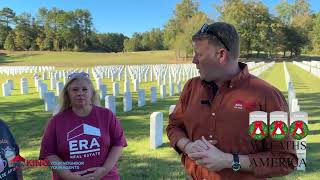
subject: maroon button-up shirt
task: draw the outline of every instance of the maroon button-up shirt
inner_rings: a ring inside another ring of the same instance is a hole
[[[259,78],[249,74],[247,66],[243,63],[238,63],[242,71],[230,80],[221,86],[215,95],[210,85],[196,77],[189,80],[186,84],[174,111],[169,117],[169,123],[167,129],[167,134],[173,148],[179,153],[182,151],[175,146],[179,140],[184,137],[188,138],[192,141],[198,140],[203,136],[208,140],[216,140],[219,142],[215,146],[225,153],[237,153],[241,155],[248,155],[251,162],[256,162],[252,164],[253,172],[240,171],[235,173],[231,168],[221,170],[213,173],[219,176],[223,179],[255,179],[286,175],[294,170],[292,163],[288,163],[286,167],[275,164],[270,161],[279,161],[279,159],[289,159],[297,161],[296,151],[292,148],[285,148],[281,146],[280,141],[274,140],[268,135],[265,140],[258,141],[254,141],[248,133],[249,127],[249,113],[253,111],[263,111],[269,113],[275,111],[283,111],[288,112],[288,106],[285,99],[279,90]],[[194,168],[189,168],[192,161],[183,154],[182,161],[190,175],[198,173],[194,172],[189,172],[201,169],[201,167],[195,167],[198,165],[193,164]],[[281,142],[292,142],[290,134]],[[199,177],[200,175],[194,178],[198,179],[203,178],[210,179],[210,175],[206,177]],[[261,158],[264,163],[268,161],[269,165],[265,163],[261,164]]]

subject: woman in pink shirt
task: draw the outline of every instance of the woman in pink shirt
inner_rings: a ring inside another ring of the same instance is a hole
[[[122,148],[128,146],[122,129],[120,123],[112,112],[108,109],[99,107],[99,100],[87,73],[82,72],[70,74],[61,94],[61,108],[58,114],[49,121],[44,133],[41,145],[40,155],[40,159],[46,159],[50,162],[50,166],[53,172],[52,179],[57,180],[63,179],[74,180],[91,179],[116,180],[120,179],[116,164],[122,152]]]

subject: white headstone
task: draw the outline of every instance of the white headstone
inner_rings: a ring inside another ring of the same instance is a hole
[[[13,80],[7,80],[7,84],[9,84],[10,91],[11,90],[15,89],[14,88],[14,85]]]
[[[61,106],[60,104],[57,104],[54,108],[52,115],[54,116],[55,115],[59,113]]]
[[[42,74],[42,80],[47,80],[47,74],[48,73],[44,72]]]
[[[151,87],[150,90],[151,91],[150,95],[150,99],[151,103],[155,103],[157,100],[157,91],[156,87]]]
[[[45,93],[49,92],[48,91],[47,84],[43,83],[40,85],[39,95],[40,99],[44,99],[45,97]]]
[[[36,89],[38,93],[40,91],[41,83],[42,85],[42,80],[38,79],[37,81],[36,79],[36,85],[37,83]]]
[[[11,94],[10,85],[8,83],[4,83],[3,82],[2,87],[3,96],[11,96]]]
[[[115,114],[116,114],[116,107],[115,96],[105,96],[105,107],[109,109]]]
[[[173,112],[176,106],[177,105],[171,105],[169,108],[169,115]]]
[[[54,111],[54,110],[56,106],[56,98],[54,92],[49,92],[45,93],[45,110],[46,112],[50,111]]]
[[[104,99],[107,94],[107,86],[103,84],[101,84],[99,90],[100,88],[100,99]]]
[[[153,112],[150,117],[150,147],[151,149],[155,149],[163,144],[162,138],[163,136],[163,113],[161,112]]]
[[[144,89],[140,89],[138,92],[138,107],[146,106],[145,105],[145,90]]]
[[[297,170],[304,171],[306,170],[307,158],[306,160],[307,154],[307,137],[303,137],[305,138],[299,140],[295,140],[294,143],[300,145],[298,146],[303,148],[298,148],[296,151],[298,158],[298,162]],[[290,115],[290,126],[297,121],[301,121],[307,125],[308,127],[308,114],[305,112],[300,111],[298,112],[292,112]],[[294,131],[292,134],[289,135],[293,136],[293,133],[300,134],[303,136],[302,132],[304,133],[301,129],[297,129],[295,133]],[[301,145],[304,144],[304,146]]]
[[[21,94],[28,94],[28,80],[26,78],[22,78],[21,81],[20,86],[20,90]]]
[[[62,91],[64,86],[63,82],[57,82],[56,89],[56,96],[60,96],[60,94]]]
[[[150,72],[150,82],[153,82],[153,72],[151,67]]]
[[[119,83],[113,83],[113,96],[119,96]]]
[[[170,83],[169,88],[169,96],[174,96],[174,84],[172,83]]]
[[[101,78],[97,78],[96,81],[96,86],[99,91],[100,89],[101,84],[102,86],[102,79]]]
[[[128,81],[124,81],[124,94],[126,92],[130,92],[130,82]]]
[[[161,99],[165,99],[166,97],[166,85],[161,85],[160,88],[160,97]]]
[[[148,80],[148,73],[146,71],[144,74],[144,82],[147,82]]]
[[[181,83],[182,82],[178,81],[177,86],[177,90],[178,94],[181,94],[182,88],[181,87]]]
[[[57,85],[56,81],[57,82],[55,78],[51,78],[50,83],[51,90],[55,90],[56,88],[56,83]]]
[[[133,83],[134,81],[134,92],[138,92],[139,88],[139,81],[136,79],[134,79]]]
[[[68,80],[67,77],[63,77],[63,84],[66,84],[67,80]]]
[[[58,72],[55,72],[54,74],[54,78],[57,80],[59,80],[60,77]]]
[[[132,96],[130,92],[126,92],[124,93],[123,102],[123,111],[126,112],[131,111],[132,109]]]

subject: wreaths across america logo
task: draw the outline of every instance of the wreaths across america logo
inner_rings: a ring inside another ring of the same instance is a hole
[[[270,113],[269,120],[269,127],[268,124],[268,115],[266,112],[258,111],[254,111],[249,114],[249,135],[255,140],[261,140],[265,138],[269,135],[272,139],[277,140],[283,140],[286,136],[291,135],[293,139],[300,140],[304,138],[308,135],[309,130],[307,124],[307,117],[308,119],[307,113],[303,112],[295,112],[290,114],[290,124],[288,124],[288,116],[287,112],[277,111]]]

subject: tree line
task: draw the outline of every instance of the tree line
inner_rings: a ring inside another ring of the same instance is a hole
[[[171,49],[174,49],[178,57],[189,57],[193,54],[191,38],[192,34],[196,32],[204,22],[224,21],[233,24],[236,28],[240,35],[241,53],[241,57],[247,57],[263,55],[271,58],[282,54],[282,56],[296,56],[302,53],[307,54],[320,54],[320,12],[312,12],[308,0],[296,0],[291,4],[286,1],[281,1],[275,8],[275,14],[271,14],[267,6],[258,0],[222,0],[222,4],[213,4],[212,7],[221,15],[215,20],[210,18],[203,12],[199,10],[199,1],[193,0],[182,0],[182,2],[177,4],[173,16],[166,24],[164,28],[164,44]]]
[[[224,21],[233,24],[236,28],[240,35],[241,51],[241,55],[245,57],[251,57],[254,51],[255,56],[263,55],[270,57],[276,56],[280,53],[284,56],[295,56],[304,53],[320,54],[320,12],[312,12],[309,4],[307,0],[296,0],[291,4],[286,1],[281,1],[275,8],[275,14],[271,14],[267,6],[258,0],[222,0],[222,4],[213,4],[212,8],[219,12],[220,16],[216,19],[212,19],[205,13],[199,10],[199,1],[195,0],[182,0],[179,4],[177,2],[173,15],[166,23],[163,28],[155,28],[146,32],[134,32],[131,38],[127,37],[121,33],[98,33],[94,28],[91,15],[89,11],[85,9],[78,9],[70,11],[66,11],[56,8],[49,9],[43,8],[39,8],[37,13],[33,18],[29,12],[16,15],[12,9],[5,7],[0,10],[0,48],[10,50],[38,50],[61,51],[94,51],[113,52],[161,50],[169,49],[174,50],[177,58],[184,59],[191,57],[193,53],[191,37],[201,26],[205,22],[210,23],[217,21]]]
[[[94,29],[90,12],[84,9],[78,9],[71,11],[65,11],[57,8],[53,8],[49,10],[45,8],[39,8],[35,17],[32,17],[30,13],[22,13],[18,15],[11,9],[7,7],[0,10],[0,48],[11,50],[37,50],[60,51],[95,51],[118,52],[123,51],[123,41],[129,38],[120,33],[97,33]]]

